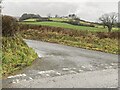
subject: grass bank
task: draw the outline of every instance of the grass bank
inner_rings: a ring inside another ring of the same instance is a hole
[[[71,30],[62,28],[51,27],[43,26],[33,26],[31,25],[26,27],[30,27],[25,29],[24,29],[21,31],[23,38],[29,39],[38,40],[44,41],[57,43],[71,46],[84,48],[87,49],[100,51],[108,53],[118,54],[119,50],[118,52],[118,32],[110,32],[112,33],[104,32],[88,32],[75,30]]]
[[[15,36],[17,37],[2,37],[2,66],[3,70],[2,71],[2,75],[5,76],[11,75],[15,73],[15,71],[20,70],[25,67],[31,65],[31,64],[37,57],[37,55],[32,48],[29,48],[26,43],[25,43],[21,37]]]

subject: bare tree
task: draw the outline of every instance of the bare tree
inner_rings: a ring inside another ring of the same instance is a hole
[[[106,14],[102,15],[99,19],[102,23],[104,27],[107,26],[109,32],[111,32],[113,26],[117,21],[117,14],[113,12],[113,13]]]

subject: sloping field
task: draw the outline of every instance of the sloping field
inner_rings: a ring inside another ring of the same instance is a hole
[[[59,27],[72,29],[79,30],[84,30],[96,32],[107,32],[107,28],[99,27],[93,27],[79,26],[73,25],[66,23],[57,22],[53,22],[47,21],[49,22],[23,22],[23,24],[28,24],[39,25],[50,26]],[[117,31],[118,29],[117,28],[113,28],[113,31]]]

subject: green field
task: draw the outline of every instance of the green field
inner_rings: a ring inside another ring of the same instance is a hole
[[[23,20],[26,22],[34,22],[38,19],[25,19],[27,20]]]
[[[85,30],[95,32],[107,32],[108,31],[107,28],[99,27],[93,27],[79,26],[73,25],[65,23],[57,22],[53,22],[47,21],[49,22],[44,21],[46,22],[23,22],[21,23],[26,24],[39,25],[49,26],[58,27],[67,28],[71,29],[80,30]],[[113,31],[118,31],[118,29],[117,28],[113,28]]]
[[[69,21],[69,19],[67,18],[50,18],[50,20],[57,21]]]
[[[50,20],[55,21],[59,22],[58,21],[60,22],[63,21],[69,21],[71,19],[67,18],[50,18]],[[82,24],[85,24],[90,25],[90,23],[86,22],[80,20],[81,25]]]
[[[66,22],[72,19],[66,18],[50,18],[48,19],[56,22],[62,22],[66,21]],[[23,21],[29,22],[33,22],[37,20],[38,19],[32,19],[34,18],[30,19],[27,19]],[[80,19],[80,24],[89,25],[91,24],[89,22],[81,21]],[[94,23],[94,25],[95,25],[95,24]]]

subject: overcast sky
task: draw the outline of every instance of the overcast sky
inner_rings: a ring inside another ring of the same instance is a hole
[[[51,16],[55,16],[56,14],[60,16],[62,16],[74,13],[80,18],[86,20],[93,21],[97,21],[100,16],[105,13],[116,12],[118,12],[118,1],[120,0],[4,0],[2,4],[3,8],[2,13],[7,15],[16,16],[20,16],[24,13],[31,13],[38,14],[42,16],[47,16],[50,12]]]

